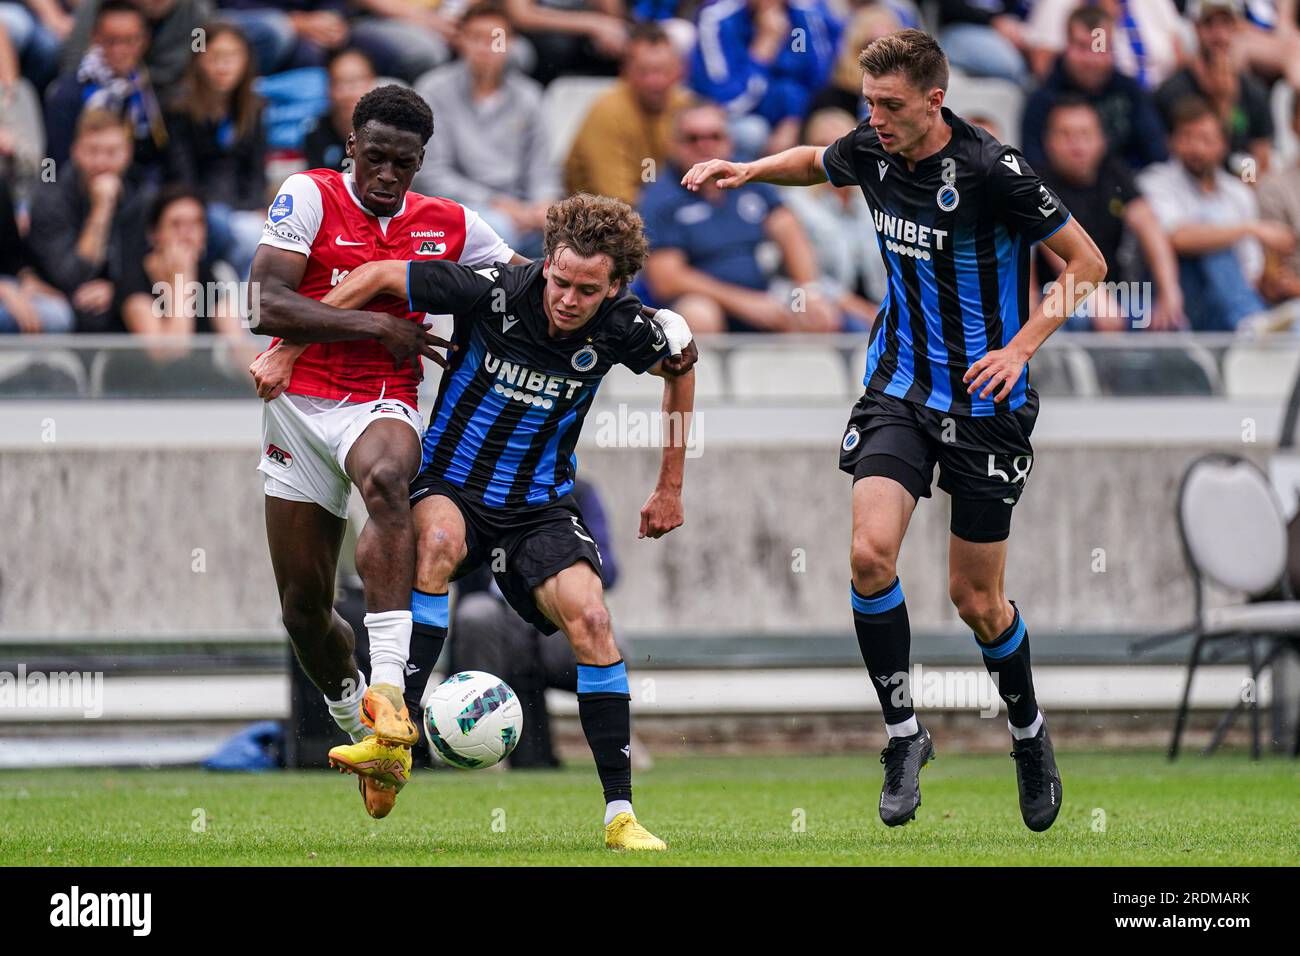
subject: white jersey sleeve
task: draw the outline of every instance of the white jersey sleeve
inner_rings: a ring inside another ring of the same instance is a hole
[[[476,212],[462,205],[465,217],[465,241],[459,260],[460,264],[473,267],[489,265],[498,262],[508,262],[514,257],[515,253],[487,222]]]
[[[313,178],[297,172],[286,179],[269,208],[260,243],[308,256],[323,220],[323,203],[319,188]]]

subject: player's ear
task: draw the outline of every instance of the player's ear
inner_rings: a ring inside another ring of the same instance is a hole
[[[606,300],[614,298],[621,292],[623,285],[622,279],[612,281],[610,286],[605,296]]]
[[[544,260],[542,270],[542,272],[544,279],[549,279],[549,275],[551,263],[551,258],[548,254]]]
[[[355,132],[350,132],[348,135],[345,146],[345,153],[347,157],[354,157],[355,153],[355,147],[356,141]]]

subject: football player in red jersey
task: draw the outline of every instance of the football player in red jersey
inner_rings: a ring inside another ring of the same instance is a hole
[[[251,274],[258,301],[258,331],[278,338],[251,366],[264,400],[262,455],[267,533],[285,626],[303,669],[324,694],[333,718],[354,740],[373,739],[376,762],[360,780],[368,812],[385,816],[410,770],[410,748],[419,733],[410,717],[435,661],[411,646],[415,544],[407,488],[419,468],[421,427],[416,395],[424,358],[446,364],[438,349],[447,346],[399,296],[375,300],[360,310],[337,310],[319,301],[358,264],[376,259],[448,259],[472,266],[521,260],[476,213],[451,201],[408,192],[433,129],[432,111],[415,92],[385,85],[359,100],[346,148],[354,172],[319,169],[290,176],[271,205]],[[372,667],[370,687],[356,665],[352,630],[333,609],[336,568],[353,484],[364,498],[369,519],[356,544],[356,566],[363,581]],[[406,688],[407,661],[423,670],[415,687]]]

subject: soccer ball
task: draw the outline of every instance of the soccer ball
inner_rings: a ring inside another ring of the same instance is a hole
[[[424,709],[424,726],[430,744],[449,765],[462,769],[480,769],[492,766],[508,756],[518,742],[523,728],[522,706],[513,690],[498,677],[481,671],[465,671],[450,676],[428,696]]]

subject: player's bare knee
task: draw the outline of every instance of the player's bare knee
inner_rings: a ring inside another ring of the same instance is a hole
[[[612,624],[609,612],[601,600],[596,599],[585,602],[571,614],[565,622],[565,630],[579,660],[594,662],[607,654],[613,642],[612,633]]]
[[[421,590],[432,592],[444,591],[461,558],[463,544],[459,535],[440,525],[420,528],[417,545],[417,586]]]
[[[612,628],[610,615],[604,604],[598,598],[589,602],[583,607],[581,614],[584,630],[595,637],[603,639],[611,636]]]
[[[996,588],[982,587],[966,580],[954,578],[950,580],[950,598],[961,619],[977,633],[989,633],[995,631],[997,622],[1003,611],[1004,599]]]
[[[863,596],[873,594],[889,586],[896,576],[896,559],[891,550],[883,547],[865,536],[854,537],[851,549],[851,567],[854,585]]]
[[[404,511],[409,513],[409,480],[399,462],[381,460],[372,467],[364,478],[360,486],[360,490],[370,516],[375,518],[378,514]]]
[[[286,630],[295,643],[321,640],[327,635],[331,622],[333,607],[329,600],[318,595],[291,591],[286,592],[282,600],[282,620]]]

